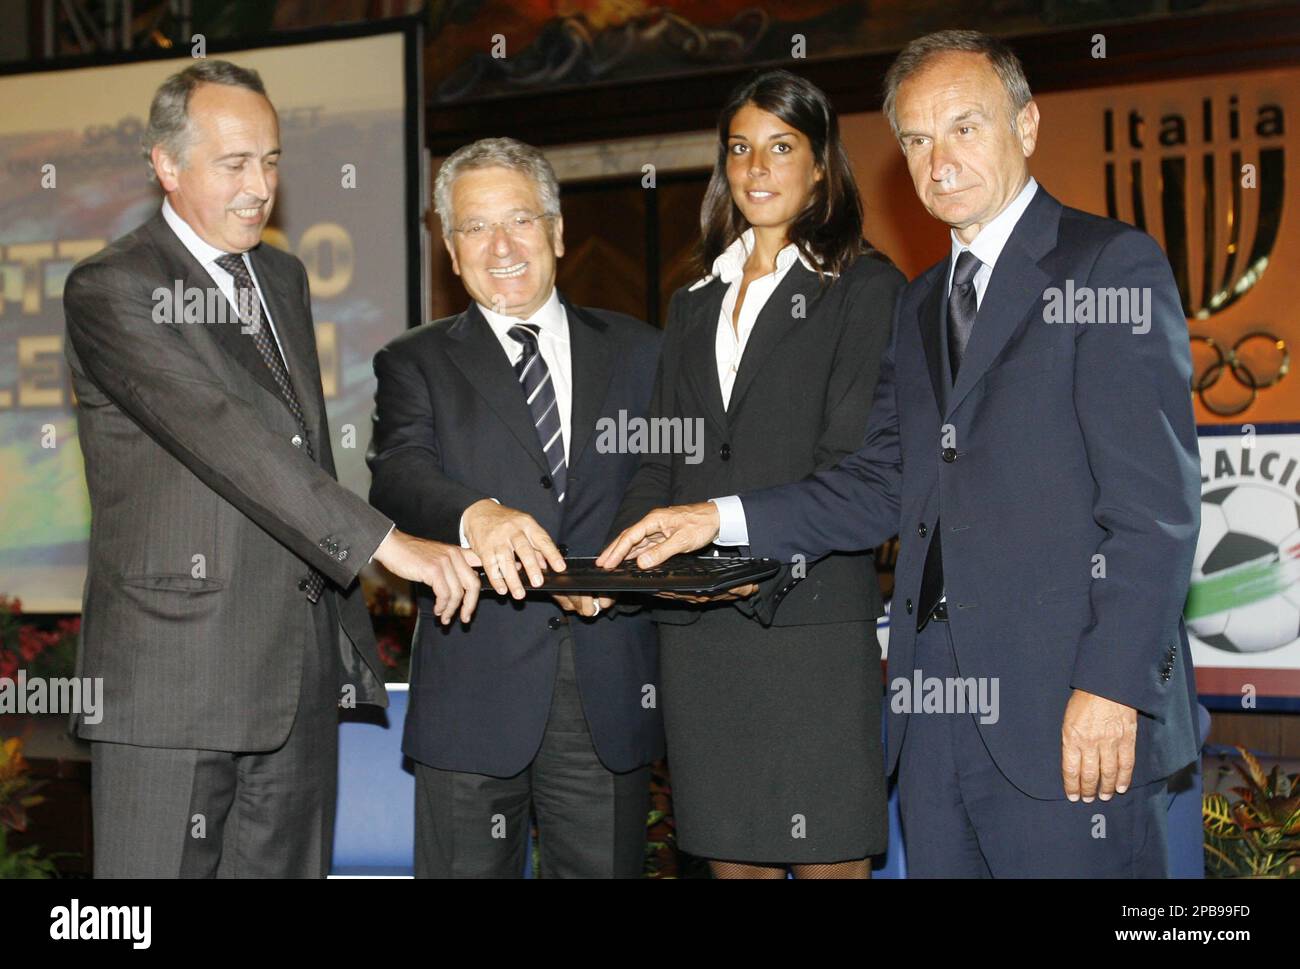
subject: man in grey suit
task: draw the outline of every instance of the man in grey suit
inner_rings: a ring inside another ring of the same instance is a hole
[[[411,537],[336,482],[304,270],[298,259],[259,243],[276,195],[280,148],[277,116],[256,73],[222,61],[201,60],[163,82],[152,104],[144,148],[167,198],[159,215],[74,268],[66,284],[67,353],[76,395],[92,518],[79,674],[103,679],[103,721],[75,725],[91,743],[96,876],[322,876],[329,870],[335,804],[338,705],[387,703],[372,628],[356,574],[372,557],[402,577],[432,585],[440,619],[469,618],[478,597],[472,557],[456,547]],[[199,292],[208,311],[200,321],[166,305],[162,293]]]

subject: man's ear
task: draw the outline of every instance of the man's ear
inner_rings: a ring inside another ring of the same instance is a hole
[[[457,276],[461,275],[456,254],[455,249],[450,239],[445,234],[443,237],[444,244],[449,254],[453,271]]]
[[[553,233],[553,248],[556,258],[560,258],[564,255],[563,232],[563,217],[557,215],[554,220]]]
[[[1017,121],[1017,126],[1022,144],[1022,150],[1026,158],[1031,157],[1036,147],[1040,115],[1038,107],[1034,101],[1030,101],[1021,112]]]
[[[151,160],[158,182],[166,193],[174,192],[178,186],[178,178],[180,166],[167,150],[160,145],[154,145],[151,151]]]

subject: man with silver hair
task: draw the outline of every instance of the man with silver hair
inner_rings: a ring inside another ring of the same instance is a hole
[[[374,359],[378,382],[371,453],[372,503],[410,534],[472,548],[499,596],[480,600],[473,623],[446,629],[433,622],[427,597],[421,593],[403,749],[416,763],[416,875],[422,877],[521,877],[533,811],[540,831],[540,874],[545,877],[637,877],[643,869],[649,764],[662,753],[656,632],[647,616],[605,612],[593,600],[526,598],[525,576],[536,586],[544,568],[564,569],[563,555],[594,555],[602,545],[639,457],[599,446],[598,420],[645,416],[658,358],[658,331],[624,314],[575,306],[555,289],[557,260],[565,251],[555,172],[539,150],[509,138],[490,138],[460,148],[440,166],[434,201],[452,266],[472,299],[464,312],[418,327],[390,343]]]
[[[1002,42],[973,31],[942,31],[909,43],[886,75],[885,107],[922,205],[950,228],[951,252],[902,291],[896,308],[893,344],[884,360],[862,448],[833,468],[791,485],[653,512],[611,544],[600,564],[619,562],[647,535],[667,538],[638,557],[642,568],[709,543],[750,545],[752,553],[786,559],[874,547],[896,533],[901,537],[891,617],[887,771],[897,764],[908,873],[925,877],[1164,877],[1168,871],[1165,825],[1168,779],[1197,757],[1195,685],[1182,613],[1199,526],[1199,460],[1189,388],[1191,365],[1185,318],[1168,261],[1154,240],[1138,229],[1061,205],[1028,172],[1041,121],[1017,58]],[[1125,319],[1066,326],[1051,310],[1064,290],[1097,300],[1119,291],[1144,293],[1143,308]]]
[[[78,672],[104,681],[103,720],[74,724],[92,748],[96,876],[323,877],[329,870],[333,838],[339,703],[388,704],[379,657],[357,573],[372,556],[395,573],[435,588],[439,615],[470,617],[479,590],[472,559],[457,546],[410,537],[336,481],[304,267],[297,258],[259,242],[276,197],[281,150],[277,117],[256,71],[206,58],[167,78],[154,97],[143,148],[166,198],[158,215],[73,269],[64,291],[67,341],[92,517]],[[216,320],[157,316],[156,294],[180,287],[212,293]]]

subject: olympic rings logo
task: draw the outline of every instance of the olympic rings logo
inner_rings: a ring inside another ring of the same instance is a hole
[[[1218,416],[1233,416],[1241,413],[1254,404],[1259,391],[1277,384],[1289,372],[1290,356],[1286,341],[1267,332],[1255,331],[1243,335],[1230,349],[1209,336],[1191,336],[1193,343],[1200,341],[1216,356],[1193,381],[1192,388],[1206,409]],[[1249,392],[1244,399],[1226,403],[1213,400],[1209,392],[1219,383],[1225,372],[1230,373],[1234,381]],[[1262,369],[1263,373],[1257,373],[1247,365],[1248,359]]]

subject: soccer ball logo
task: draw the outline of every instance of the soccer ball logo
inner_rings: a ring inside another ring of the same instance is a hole
[[[1255,653],[1281,648],[1300,637],[1300,507],[1287,493],[1264,485],[1243,483],[1217,488],[1202,495],[1201,528],[1193,565],[1192,580],[1185,611],[1189,631],[1206,644],[1228,652]]]

